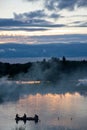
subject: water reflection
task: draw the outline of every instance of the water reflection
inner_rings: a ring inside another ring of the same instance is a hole
[[[19,126],[21,127],[17,127],[14,129],[12,130],[25,130],[26,128],[27,127]]]
[[[38,94],[34,95],[31,94],[27,96],[25,94],[24,98],[20,98],[17,102],[8,102],[0,105],[0,130],[39,130],[66,130],[64,129],[71,130],[86,130],[87,128],[87,97],[84,97],[79,94],[80,93],[69,94],[71,93],[61,94],[55,94],[47,93],[49,94],[44,94],[36,93]],[[25,113],[28,115],[26,116],[31,116],[31,117],[36,114],[38,114],[40,119],[40,123],[39,121],[38,124],[33,123],[35,122],[27,122],[25,126],[23,123],[24,122],[21,122],[17,125],[14,120],[16,113],[19,113],[19,115],[23,115]]]
[[[40,81],[16,81],[17,84],[40,84],[42,82]]]

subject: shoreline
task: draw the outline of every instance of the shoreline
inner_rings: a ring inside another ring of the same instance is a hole
[[[26,63],[31,62],[43,61],[43,59],[48,60],[50,60],[52,57],[24,57],[22,58],[0,58],[0,62],[5,63],[9,63],[11,64],[22,63],[20,64],[24,63],[22,64]],[[66,57],[66,60],[73,61],[83,61],[83,60],[87,61],[87,57]],[[54,58],[60,58],[58,59],[62,60],[62,57],[53,57]]]

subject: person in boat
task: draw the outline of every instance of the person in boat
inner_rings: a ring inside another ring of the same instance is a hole
[[[27,119],[25,118],[27,117],[25,113],[24,114],[23,119]]]
[[[18,113],[17,115],[16,113],[16,118],[14,119],[18,119],[19,117]]]
[[[35,123],[37,123],[39,119],[38,115],[35,114],[34,120],[35,118]]]
[[[38,115],[35,114],[35,118],[38,119]]]
[[[27,120],[34,120],[35,122],[36,123],[37,123],[39,119],[38,115],[34,114],[36,115],[33,117],[27,117],[25,113],[24,112],[24,116],[23,117],[19,117],[18,113],[17,115],[16,113],[16,118],[15,119],[17,124],[19,120],[22,120],[24,123],[25,124]]]
[[[23,115],[22,119],[24,123],[25,124],[26,124],[27,118],[26,114],[24,112],[24,117]]]
[[[17,113],[15,119],[17,124],[18,124],[19,116]]]

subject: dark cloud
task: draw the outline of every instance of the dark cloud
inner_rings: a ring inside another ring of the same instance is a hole
[[[71,23],[70,22],[69,26],[74,27],[87,27],[87,22],[83,21],[75,21]]]
[[[45,7],[49,10],[55,10],[60,9],[58,10],[65,9],[74,10],[75,7],[78,7],[76,8],[81,7],[87,7],[87,0],[67,0],[69,1],[65,0],[49,0],[45,2]]]
[[[57,19],[61,17],[59,14],[53,13],[50,15],[50,18]]]
[[[5,30],[10,31],[8,30],[13,31],[13,30],[18,31],[20,30],[25,31],[42,31],[47,30],[51,28],[58,27],[62,27],[66,25],[61,24],[55,24],[49,21],[41,19],[31,19],[26,21],[20,20],[20,21],[16,19],[17,20],[11,19],[0,19],[0,30]]]
[[[80,24],[82,22],[80,21],[76,21],[72,23],[76,24]]]
[[[18,20],[18,19],[21,20],[19,19],[23,20],[21,19],[25,20],[23,19],[28,20],[38,18],[42,18],[47,16],[44,11],[45,10],[36,10],[38,11],[33,11],[25,13],[19,14],[14,13],[14,18]]]
[[[18,30],[29,31],[40,31],[40,30],[42,31],[47,30],[51,28],[62,27],[69,26],[67,25],[63,24],[59,23],[61,24],[57,24],[50,22],[50,19],[49,21],[45,19],[50,18],[48,19],[52,18],[56,20],[56,19],[64,17],[65,16],[62,16],[54,11],[54,12],[50,14],[46,14],[44,10],[38,10],[36,11],[27,12],[19,14],[14,13],[14,18],[12,19],[0,19],[0,30],[15,30],[20,31]],[[78,25],[77,24],[77,23],[75,24],[74,22],[74,26]],[[34,27],[38,27],[36,28],[34,28]],[[6,28],[1,28],[4,27]],[[33,27],[32,29],[32,25]],[[71,27],[71,24],[70,25]],[[86,24],[85,25],[86,27]]]
[[[47,25],[45,26],[49,25],[48,26],[52,24],[53,25],[52,23],[46,20],[40,19],[32,19],[24,21],[22,20],[19,21],[18,19],[14,20],[15,19],[0,19],[0,27],[2,27],[6,26],[4,27],[9,26],[43,26]]]
[[[14,13],[14,19],[17,20],[21,21],[19,20],[24,21],[28,21],[32,20],[33,21],[39,19],[40,20],[48,18],[59,19],[57,18],[63,17],[61,15],[55,12],[51,14],[48,14],[44,11],[46,10],[37,10],[35,11],[27,12],[20,14],[22,13],[18,14]]]
[[[0,25],[1,27],[6,26],[20,26],[18,25],[22,26],[23,22],[22,21],[18,21],[13,19],[0,19]]]
[[[18,14],[14,13],[14,20],[22,22],[23,25],[26,26],[31,26],[46,27],[62,27],[66,25],[60,24],[55,24],[45,19],[48,18],[52,18],[56,19],[60,17],[61,17],[60,14],[53,13],[49,15],[50,14],[46,14],[44,10],[37,10],[35,11],[27,12],[20,14]]]
[[[16,28],[12,27],[7,28],[9,27],[0,27],[0,30],[5,31],[3,30],[8,31],[21,31],[19,30],[24,31],[44,31],[49,29],[45,28],[38,28],[40,27],[36,28],[30,28],[32,27],[29,28],[25,27],[27,28],[23,27],[19,28],[21,27],[14,27]]]

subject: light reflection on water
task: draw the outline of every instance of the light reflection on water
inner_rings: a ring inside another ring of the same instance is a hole
[[[42,82],[40,81],[16,81],[17,84],[40,84]]]
[[[0,105],[0,130],[19,130],[20,127],[20,130],[59,130],[86,130],[87,128],[87,97],[81,96],[80,94],[76,93],[73,94],[67,93],[65,95],[61,94],[52,94],[50,93],[42,95],[38,93],[35,95],[30,95],[26,96],[23,98],[21,98],[16,102],[5,103]],[[19,113],[20,117],[21,116],[25,113],[29,116],[34,116],[34,114],[38,114],[41,121],[36,124],[33,122],[27,122],[25,126],[23,122],[19,122],[19,124],[16,124],[14,119],[16,113]]]

